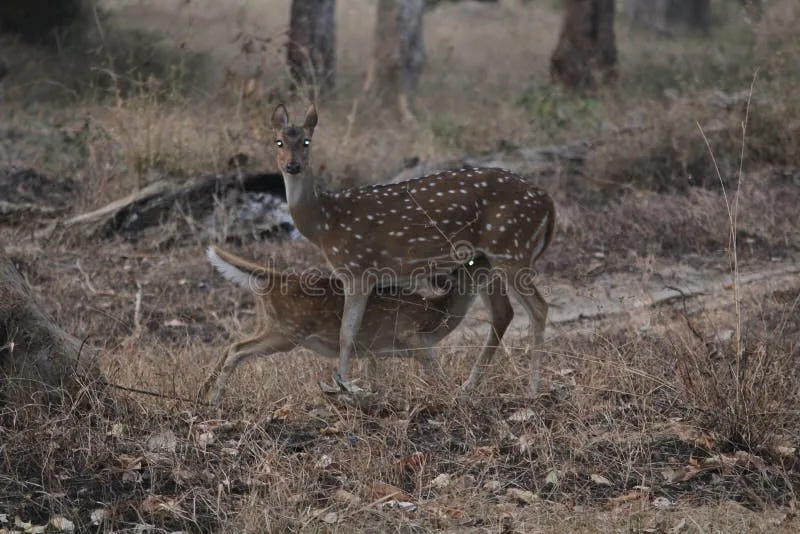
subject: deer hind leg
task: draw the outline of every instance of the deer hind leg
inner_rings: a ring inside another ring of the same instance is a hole
[[[548,310],[548,304],[536,287],[528,280],[520,280],[529,277],[520,270],[516,273],[513,282],[509,286],[517,299],[526,311],[529,319],[528,337],[531,344],[528,348],[527,353],[530,359],[529,391],[532,398],[537,394],[540,375],[540,363]]]
[[[349,361],[351,355],[355,348],[355,341],[360,328],[367,305],[371,288],[366,289],[356,282],[348,281],[345,285],[345,301],[339,337],[339,355],[338,370],[334,377],[339,386],[351,393],[357,393],[360,389],[347,380]]]
[[[506,289],[504,281],[497,276],[489,285],[482,288],[479,294],[484,304],[488,308],[490,316],[490,329],[487,339],[481,352],[473,367],[467,380],[461,386],[463,391],[471,391],[480,383],[486,368],[490,363],[508,327],[513,319],[514,313]]]
[[[245,340],[232,344],[218,362],[214,370],[206,380],[201,390],[202,395],[212,404],[218,404],[224,389],[231,376],[238,366],[257,355],[267,356],[279,352],[289,352],[295,345],[283,335],[272,332],[264,332]]]

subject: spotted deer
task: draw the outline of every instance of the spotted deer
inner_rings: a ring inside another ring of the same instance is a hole
[[[299,345],[325,357],[336,358],[339,354],[339,339],[344,298],[342,283],[332,276],[313,272],[279,271],[252,263],[212,245],[207,252],[208,260],[225,279],[250,289],[256,296],[258,314],[257,329],[254,335],[232,344],[219,360],[201,389],[201,393],[210,403],[217,404],[229,379],[238,366],[258,354],[266,356],[281,352],[288,352]],[[446,275],[437,277],[433,285],[443,294],[433,298],[425,298],[415,293],[399,291],[391,287],[373,291],[369,297],[363,322],[356,338],[359,353],[379,357],[388,356],[415,357],[429,374],[439,377],[441,372],[432,347],[456,328],[466,314],[482,285],[499,284],[499,279],[492,279],[486,258],[478,257]],[[509,305],[490,327],[501,336],[512,320],[513,311]],[[490,291],[500,294],[499,286]]]
[[[301,125],[292,124],[285,106],[280,104],[272,111],[271,124],[275,137],[277,163],[284,179],[290,213],[299,232],[319,248],[343,285],[344,299],[340,336],[337,380],[342,388],[351,389],[346,374],[356,335],[362,325],[370,294],[375,287],[385,284],[399,286],[421,286],[440,269],[452,269],[479,256],[484,256],[503,283],[502,297],[480,292],[493,321],[501,316],[507,289],[525,309],[529,318],[529,391],[534,396],[538,387],[540,352],[543,343],[548,304],[533,283],[533,264],[546,250],[552,239],[555,221],[555,205],[548,194],[509,171],[497,168],[470,168],[438,173],[398,183],[360,187],[336,192],[327,192],[318,187],[310,163],[311,144],[318,119],[316,108],[311,103]],[[491,332],[478,361],[486,366],[497,348],[496,334]],[[474,388],[480,380],[481,370],[475,367],[462,387],[466,390]]]

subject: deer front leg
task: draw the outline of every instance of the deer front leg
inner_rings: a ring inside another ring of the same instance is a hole
[[[334,377],[335,382],[342,388],[351,393],[357,393],[362,390],[347,380],[349,359],[355,347],[355,341],[361,325],[369,297],[369,291],[358,284],[351,284],[346,287],[344,308],[339,338],[339,355],[338,370]]]

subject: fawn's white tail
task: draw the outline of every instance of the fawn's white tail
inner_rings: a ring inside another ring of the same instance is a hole
[[[253,273],[241,269],[233,263],[222,258],[214,246],[210,246],[207,250],[207,257],[209,261],[218,272],[227,280],[243,287],[249,287],[252,279]]]

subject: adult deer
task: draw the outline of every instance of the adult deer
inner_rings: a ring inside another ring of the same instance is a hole
[[[229,379],[239,365],[259,354],[266,356],[280,352],[288,352],[299,345],[326,357],[335,358],[339,355],[339,335],[341,327],[341,312],[344,305],[341,283],[331,276],[312,272],[279,271],[253,263],[213,246],[206,252],[210,262],[224,278],[251,290],[256,295],[258,315],[256,332],[248,338],[233,343],[218,361],[201,389],[201,395],[214,404],[218,403]],[[482,256],[437,279],[434,284],[444,294],[430,299],[392,287],[373,291],[369,299],[364,320],[355,340],[361,352],[376,356],[416,357],[428,374],[440,376],[440,369],[432,347],[454,330],[463,319],[483,284],[499,284],[499,279],[491,279],[487,260]],[[491,327],[502,335],[514,316],[510,305]]]
[[[503,288],[515,296],[529,315],[530,393],[535,396],[539,378],[539,349],[543,343],[548,304],[533,283],[532,265],[544,253],[552,239],[555,220],[554,202],[545,191],[529,184],[512,172],[495,168],[475,168],[439,173],[395,184],[366,186],[333,193],[318,189],[309,161],[312,138],[318,121],[315,105],[309,105],[302,125],[291,124],[285,105],[278,104],[271,117],[277,151],[277,162],[285,181],[289,209],[297,229],[321,250],[343,285],[345,295],[340,334],[338,372],[335,378],[343,388],[352,389],[346,378],[355,337],[361,326],[370,293],[378,285],[409,286],[422,283],[441,269],[450,270],[480,255],[486,257],[495,273],[501,276]],[[482,290],[480,294],[494,320],[508,303],[505,291],[498,292]],[[478,361],[485,366],[489,363],[499,343],[497,334],[491,332]],[[462,389],[473,389],[481,379],[482,370],[475,366]]]

